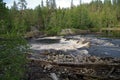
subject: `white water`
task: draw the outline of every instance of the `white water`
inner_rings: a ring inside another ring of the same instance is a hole
[[[69,36],[69,38],[73,38],[69,40],[65,40],[65,39],[61,37],[56,37],[61,39],[60,42],[60,43],[47,44],[35,43],[31,43],[31,49],[34,50],[45,50],[49,49],[62,50],[66,51],[69,50],[74,50],[78,52],[78,53],[81,52],[81,48],[83,50],[84,47],[84,50],[89,51],[87,52],[91,55],[102,56],[117,57],[120,58],[120,39],[114,39],[104,38],[88,37],[82,37],[78,35],[76,36]],[[90,48],[89,45],[89,41],[90,43]],[[79,41],[79,43],[76,42]],[[86,41],[85,42],[85,43],[82,42]],[[52,38],[51,36],[50,38]],[[55,37],[54,38],[55,40]]]
[[[49,49],[62,50],[66,51],[69,50],[77,50],[77,48],[80,48],[89,46],[89,42],[83,43],[85,44],[81,43],[84,41],[78,40],[65,40],[62,38],[61,37],[60,43],[48,44],[40,44],[34,43],[36,44],[30,44],[32,45],[31,48],[32,49],[36,50]],[[79,41],[78,43],[76,42]]]

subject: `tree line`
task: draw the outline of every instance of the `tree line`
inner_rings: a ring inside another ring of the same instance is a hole
[[[61,30],[62,29],[67,28],[84,29],[99,28],[97,29],[108,27],[118,27],[115,25],[119,25],[120,23],[120,9],[119,11],[120,5],[120,1],[118,0],[103,0],[105,1],[99,0],[93,0],[89,3],[87,3],[81,4],[81,0],[80,1],[80,5],[74,7],[73,0],[71,0],[71,7],[69,8],[57,8],[56,5],[56,0],[46,0],[46,5],[44,5],[44,1],[42,0],[41,0],[41,4],[35,7],[35,9],[27,9],[27,2],[24,0],[19,0],[18,4],[14,1],[13,5],[10,9],[6,8],[4,8],[2,9],[5,16],[0,15],[1,18],[5,17],[4,23],[0,21],[0,23],[6,25],[6,30],[13,32],[21,33],[22,32],[27,32],[31,30],[31,27],[35,27],[36,26],[40,31],[44,31],[49,34],[58,34]],[[6,21],[8,22],[6,23],[5,21]],[[5,22],[6,24],[4,24]]]

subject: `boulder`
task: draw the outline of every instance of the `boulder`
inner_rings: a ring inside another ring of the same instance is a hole
[[[71,35],[75,34],[73,30],[71,29],[63,29],[60,33],[60,35]]]

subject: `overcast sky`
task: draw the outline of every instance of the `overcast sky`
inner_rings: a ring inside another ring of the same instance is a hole
[[[59,6],[63,8],[64,7],[70,7],[71,1],[72,0],[56,0],[57,7],[59,7]],[[41,0],[26,0],[27,2],[27,8],[34,8],[40,4],[41,4]],[[4,0],[2,1],[6,2],[8,7],[10,8],[11,5],[13,5],[13,1],[19,2],[18,1],[20,0]],[[80,1],[81,0],[73,0],[74,5],[78,5]],[[82,3],[88,3],[92,0],[82,0]],[[47,0],[43,0],[45,4],[46,1]]]

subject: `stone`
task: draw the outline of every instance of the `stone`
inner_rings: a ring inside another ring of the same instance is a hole
[[[86,50],[79,50],[79,55],[89,55],[89,52]]]
[[[60,35],[71,35],[75,34],[73,30],[71,29],[63,29],[60,33]]]

